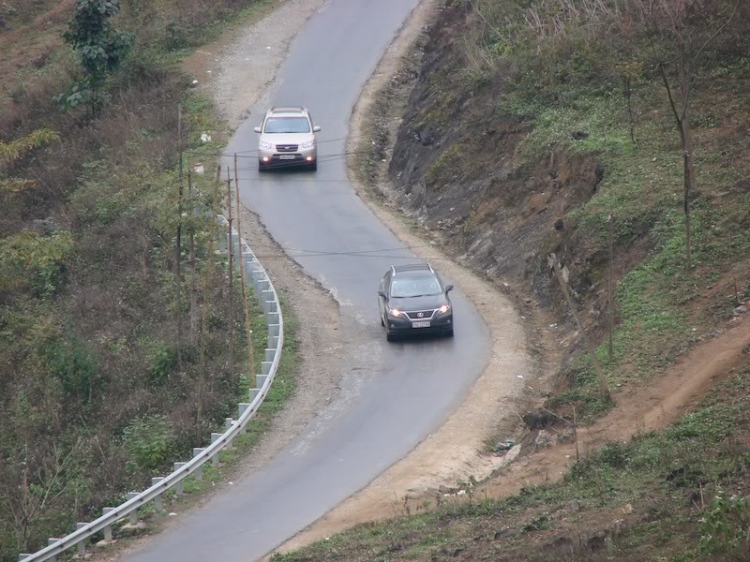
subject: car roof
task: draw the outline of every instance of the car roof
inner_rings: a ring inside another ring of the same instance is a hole
[[[435,272],[429,264],[425,263],[419,264],[404,264],[391,266],[391,271],[393,278],[401,275],[409,277],[431,275],[429,276],[435,275]]]
[[[307,116],[308,114],[307,109],[301,106],[282,106],[278,107],[274,106],[269,109],[266,116]]]

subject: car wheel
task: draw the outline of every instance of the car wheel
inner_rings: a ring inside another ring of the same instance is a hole
[[[396,336],[390,332],[386,331],[386,339],[388,342],[392,342],[396,341]]]
[[[308,165],[308,170],[312,171],[316,171],[317,169],[317,161],[316,161],[311,164]]]
[[[261,172],[265,171],[267,168],[267,166],[261,162],[259,162],[258,165],[258,171]]]
[[[450,338],[452,338],[454,335],[454,331],[453,326],[446,331],[446,336]]]

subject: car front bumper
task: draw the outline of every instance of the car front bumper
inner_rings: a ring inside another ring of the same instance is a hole
[[[259,149],[258,154],[259,162],[261,166],[280,167],[287,165],[292,165],[311,164],[317,161],[317,148],[304,149],[300,147],[295,152],[279,152],[274,149]]]
[[[438,314],[427,320],[414,321],[405,316],[394,317],[389,314],[387,318],[387,330],[392,334],[397,334],[401,335],[426,333],[447,332],[453,328],[453,316],[452,311],[444,314]],[[429,322],[429,326],[424,326],[418,327],[420,322]]]

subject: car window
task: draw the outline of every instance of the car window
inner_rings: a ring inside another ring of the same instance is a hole
[[[430,296],[442,294],[441,288],[436,278],[432,277],[402,278],[395,278],[392,283],[390,293],[393,298],[407,298],[419,296]]]
[[[309,120],[305,117],[270,117],[265,121],[264,133],[307,133],[311,132]]]

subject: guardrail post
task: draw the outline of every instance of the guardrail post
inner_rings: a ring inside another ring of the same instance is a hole
[[[261,279],[258,279],[255,285],[257,294],[260,295],[271,286],[268,280],[265,277]]]
[[[270,361],[263,361],[261,364],[261,372],[260,374],[266,375],[270,373],[270,370],[273,363]]]
[[[254,388],[249,390],[250,401],[252,402],[258,395],[260,391],[260,389],[258,388]]]
[[[238,404],[238,419],[242,417],[245,412],[250,406],[250,404],[245,403],[242,403]],[[247,424],[244,425],[242,429],[242,433],[245,433],[246,431]]]
[[[218,433],[211,433],[211,444],[212,444],[221,439],[223,435],[224,434]],[[212,464],[217,465],[220,463],[220,456],[219,452],[216,452],[211,458]]]
[[[129,517],[129,521],[131,525],[136,525],[138,521],[137,516],[137,509],[135,509],[130,512]],[[126,499],[131,500],[139,496],[139,492],[129,492]]]
[[[104,529],[105,542],[111,542],[113,539],[113,533],[111,525],[107,525]],[[116,510],[116,508],[106,507],[102,509],[104,515]]]
[[[162,501],[161,494],[159,494],[154,497],[154,506],[157,511],[163,511],[163,505]],[[160,483],[164,481],[164,477],[152,477],[151,482],[153,486]]]
[[[225,431],[229,431],[232,427],[235,422],[232,418],[225,418]],[[234,449],[233,441],[230,440],[227,444],[226,447],[228,449]]]
[[[260,388],[262,388],[265,383],[265,382],[268,377],[268,375],[264,374],[256,374],[256,385]]]
[[[266,348],[265,351],[265,361],[272,362],[273,362],[275,356],[276,350],[277,349],[270,348]]]
[[[19,562],[26,559],[30,558],[32,555],[33,554],[25,553],[19,553],[18,558]]]
[[[280,323],[280,314],[277,312],[269,312],[267,315],[267,325],[279,325]]]
[[[182,480],[180,480],[176,482],[174,487],[175,491],[178,496],[182,496],[183,494],[183,489]],[[175,472],[187,464],[184,462],[175,462],[174,465]]]
[[[78,556],[82,558],[85,557],[86,549],[86,539],[77,542],[77,548]],[[80,530],[88,525],[87,523],[76,523],[76,531]]]
[[[196,468],[193,474],[196,481],[201,481],[203,477],[203,473],[202,466]],[[193,458],[200,456],[205,450],[205,448],[193,448]]]
[[[278,344],[278,340],[279,332],[280,327],[279,324],[268,324],[268,343],[267,348],[276,348]]]
[[[50,546],[60,541],[60,538],[48,538],[47,541],[47,546]],[[57,555],[53,555],[49,560],[52,562],[57,562]],[[29,556],[31,555],[26,555]]]
[[[271,312],[271,308],[270,304],[275,301],[275,297],[273,291],[269,289],[266,289],[261,291],[260,295],[260,299],[262,304],[262,309],[266,315]]]

